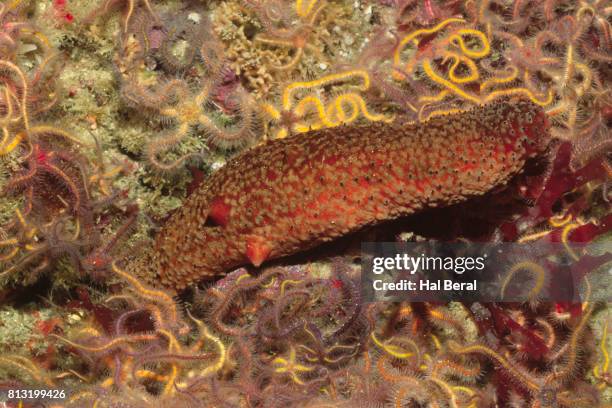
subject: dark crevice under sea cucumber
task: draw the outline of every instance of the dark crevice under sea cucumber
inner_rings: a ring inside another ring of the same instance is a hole
[[[506,183],[521,171],[528,159],[542,154],[550,143],[549,123],[542,109],[529,101],[520,99],[514,101],[504,100],[478,107],[462,113],[436,117],[424,123],[408,125],[375,123],[359,126],[345,126],[314,131],[268,142],[238,155],[206,180],[171,217],[157,236],[153,247],[139,263],[148,281],[179,290],[202,279],[220,276],[234,268],[248,263],[258,266],[267,260],[294,254],[368,226],[435,207],[448,206],[485,193]]]

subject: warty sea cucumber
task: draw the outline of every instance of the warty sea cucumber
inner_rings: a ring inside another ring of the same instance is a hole
[[[548,120],[540,107],[526,100],[511,101],[505,100],[457,114],[436,117],[424,123],[409,125],[374,123],[361,126],[347,126],[319,130],[271,141],[240,154],[208,178],[171,217],[156,238],[155,246],[146,263],[153,279],[165,286],[179,290],[196,281],[221,275],[235,267],[248,263],[258,266],[267,260],[296,253],[364,227],[433,207],[450,205],[487,192],[506,183],[522,170],[527,159],[543,153],[550,141]]]

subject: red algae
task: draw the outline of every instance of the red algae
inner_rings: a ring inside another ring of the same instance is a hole
[[[158,271],[161,284],[180,290],[203,278],[218,276],[237,266],[249,263],[259,267],[266,260],[293,254],[370,225],[414,213],[423,209],[450,205],[487,192],[506,183],[521,170],[527,160],[544,152],[549,142],[548,123],[540,107],[521,98],[517,101],[503,101],[475,108],[463,113],[437,117],[421,124],[405,125],[373,123],[365,126],[346,126],[309,132],[301,135],[272,141],[241,154],[215,173],[187,199],[183,207],[174,214],[157,237],[153,265]]]

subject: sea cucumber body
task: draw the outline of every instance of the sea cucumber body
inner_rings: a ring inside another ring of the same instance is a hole
[[[156,238],[153,263],[163,286],[180,289],[198,280],[223,274],[232,268],[249,262],[257,266],[267,260],[299,252],[369,225],[413,213],[429,207],[446,206],[486,192],[505,183],[520,171],[529,157],[540,154],[549,143],[548,124],[542,109],[528,101],[502,102],[472,109],[464,113],[437,117],[421,124],[405,125],[374,123],[363,126],[349,126],[320,130],[268,142],[237,156],[205,181],[170,219]]]

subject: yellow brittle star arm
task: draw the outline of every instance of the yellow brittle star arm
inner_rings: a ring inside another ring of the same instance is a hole
[[[388,342],[383,342],[379,340],[374,332],[372,332],[371,337],[374,343],[388,354],[396,358],[401,359],[405,359],[414,356],[414,352],[409,352],[396,345],[387,343]]]
[[[296,353],[295,348],[291,347],[288,360],[284,358],[280,357],[275,358],[271,363],[278,366],[275,370],[275,372],[280,373],[287,373],[294,382],[300,385],[305,385],[298,375],[299,372],[309,372],[315,369],[304,365],[296,363]]]
[[[343,81],[355,77],[359,78],[363,81],[356,89],[363,91],[368,89],[370,85],[370,77],[366,70],[351,70],[325,76],[312,81],[296,82],[291,83],[284,89],[282,99],[282,109],[287,111],[291,110],[293,93],[300,89],[308,89],[325,85],[335,82]]]
[[[490,51],[490,45],[488,40],[485,34],[480,31],[473,29],[459,29],[453,34],[449,36],[449,42],[459,46],[461,50],[467,57],[472,58],[482,58],[488,55]],[[481,49],[471,49],[467,47],[464,40],[463,36],[473,36],[479,39],[481,45]]]
[[[400,65],[401,61],[401,53],[406,45],[417,37],[423,35],[432,34],[442,29],[448,25],[454,23],[465,22],[465,20],[458,18],[450,18],[441,22],[435,26],[429,29],[422,29],[416,30],[412,32],[403,38],[395,49],[393,57],[393,65],[396,67]]]
[[[447,52],[444,56],[443,62],[445,62],[448,58],[452,58],[454,60],[449,69],[448,75],[450,80],[454,83],[465,83],[472,82],[479,79],[480,77],[479,71],[475,63],[470,59],[462,55],[452,52]],[[456,71],[457,67],[463,63],[468,69],[468,74],[465,76],[457,77]]]
[[[593,369],[593,373],[594,377],[598,379],[602,379],[604,374],[608,372],[610,360],[609,353],[607,347],[608,320],[604,323],[603,331],[601,341],[599,347],[603,357],[603,363],[595,365]],[[600,384],[602,389],[606,384]]]
[[[457,95],[467,100],[476,104],[480,104],[481,102],[479,98],[475,96],[464,91],[451,82],[443,78],[436,73],[431,64],[430,60],[427,59],[423,61],[423,67],[424,71],[429,78],[433,81],[440,85],[441,85]]]

